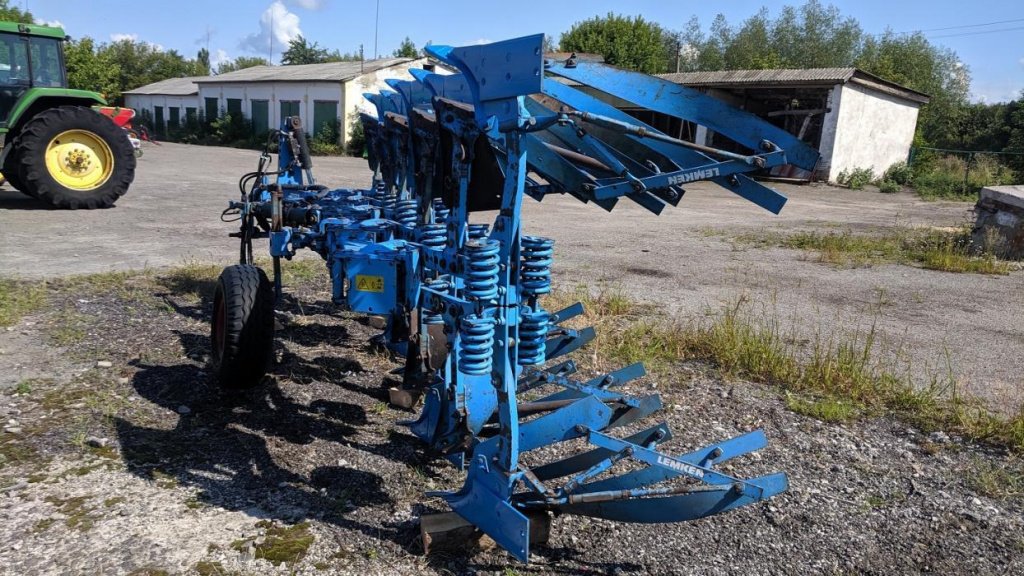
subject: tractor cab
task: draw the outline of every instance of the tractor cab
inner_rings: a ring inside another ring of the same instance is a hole
[[[7,123],[12,111],[25,93],[32,88],[67,88],[67,83],[64,68],[62,43],[64,39],[64,31],[59,28],[0,22],[0,123]]]

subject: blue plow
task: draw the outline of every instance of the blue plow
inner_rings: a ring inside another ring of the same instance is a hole
[[[673,435],[665,423],[640,428],[662,406],[659,396],[628,394],[628,383],[646,375],[640,363],[592,378],[579,378],[570,354],[594,339],[595,331],[565,325],[585,311],[580,303],[554,312],[544,308],[555,252],[553,239],[522,234],[524,196],[539,201],[552,194],[566,194],[609,211],[626,199],[657,215],[681,202],[686,184],[707,179],[775,214],[787,199],[749,176],[785,163],[813,171],[819,154],[787,132],[699,92],[657,78],[589,62],[544,60],[542,34],[483,45],[461,47],[427,46],[427,53],[451,73],[413,69],[410,80],[388,80],[389,89],[364,95],[377,111],[361,115],[373,179],[369,190],[328,189],[315,183],[300,119],[287,118],[280,129],[278,164],[271,172],[267,154],[228,210],[241,219],[241,266],[252,266],[252,239],[269,237],[275,294],[281,295],[281,261],[306,248],[322,256],[331,274],[334,304],[387,319],[379,343],[404,358],[401,387],[391,390],[393,402],[410,408],[422,405],[409,430],[467,474],[460,490],[436,493],[452,510],[523,562],[529,560],[531,525],[553,514],[578,514],[625,522],[660,523],[694,520],[765,500],[788,489],[784,473],[742,479],[719,471],[721,464],[767,446],[760,430],[682,454],[662,450]],[[675,139],[607,104],[609,97],[708,127],[736,143],[727,151]],[[551,461],[552,446],[571,441],[582,450]],[[251,385],[232,374],[220,373],[229,385]]]

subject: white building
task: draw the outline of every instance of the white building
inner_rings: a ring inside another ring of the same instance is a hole
[[[738,70],[665,74],[660,76],[675,83],[701,90],[715,97],[753,113],[789,131],[820,151],[821,159],[814,177],[834,182],[842,171],[857,168],[872,168],[877,175],[894,163],[907,160],[916,128],[919,109],[930,100],[928,96],[854,68],[825,68],[786,70]],[[703,128],[641,110],[632,110],[626,105],[624,109],[662,130],[703,144],[728,148],[728,142]],[[772,171],[775,176],[808,179],[812,175],[790,166]]]
[[[140,117],[153,121],[155,125],[164,125],[169,122],[182,123],[188,115],[196,115],[199,109],[198,88],[196,81],[207,77],[186,77],[168,79],[134,89],[124,93],[126,107],[134,109]]]
[[[344,145],[353,120],[353,113],[360,109],[375,111],[362,94],[387,88],[386,79],[412,79],[407,70],[427,64],[427,59],[390,58],[361,62],[334,62],[319,64],[280,66],[258,66],[215,76],[166,80],[126,92],[126,106],[146,111],[158,127],[162,118],[169,123],[177,119],[182,120],[190,113],[200,113],[207,118],[216,117],[223,113],[240,113],[252,121],[255,132],[260,133],[279,126],[284,117],[298,115],[303,119],[306,132],[315,135],[325,123],[337,121],[341,123],[340,144]]]

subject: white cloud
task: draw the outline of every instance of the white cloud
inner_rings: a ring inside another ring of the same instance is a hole
[[[1024,65],[1024,57],[1023,57],[1018,61],[1023,67]]]
[[[138,41],[138,34],[134,33],[110,33],[110,39],[114,42],[119,42],[125,40],[129,40],[133,42]]]
[[[493,43],[494,41],[488,38],[484,38],[482,37],[477,39],[470,42],[468,43],[471,45],[481,45]]]
[[[37,20],[37,23],[41,24],[45,26],[63,28],[64,26],[62,22],[58,20]]]
[[[290,5],[292,4],[305,9],[314,11],[322,9],[326,5],[326,0],[288,0]]]
[[[211,68],[215,70],[222,63],[231,61],[231,58],[225,50],[221,49],[217,49],[211,56],[210,60]]]
[[[262,54],[266,53],[270,50],[272,38],[274,52],[278,54],[286,50],[289,42],[302,34],[299,24],[300,20],[299,16],[289,11],[281,0],[274,0],[262,14],[259,21],[260,32],[247,35],[240,44],[240,48]]]

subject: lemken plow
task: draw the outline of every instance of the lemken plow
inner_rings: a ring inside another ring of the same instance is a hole
[[[465,482],[458,491],[437,493],[460,516],[525,563],[532,535],[553,514],[578,514],[626,522],[659,523],[699,519],[770,498],[788,488],[785,473],[743,479],[718,471],[721,463],[767,446],[760,430],[679,455],[659,449],[672,435],[665,423],[637,431],[637,424],[662,408],[658,395],[636,397],[623,392],[623,385],[646,374],[639,363],[590,380],[575,378],[576,365],[565,357],[595,338],[593,329],[569,329],[564,323],[584,312],[580,303],[555,312],[542,306],[550,290],[554,240],[521,233],[524,195],[539,201],[550,194],[567,194],[610,211],[622,200],[634,201],[656,215],[681,201],[686,183],[707,179],[776,214],[787,200],[746,174],[788,163],[812,171],[819,155],[789,133],[703,94],[657,78],[576,59],[544,61],[542,34],[485,45],[462,47],[428,46],[427,53],[454,73],[412,70],[413,80],[387,82],[394,89],[366,95],[378,112],[362,118],[374,180],[370,190],[329,189],[316,183],[301,124],[296,117],[283,121],[276,169],[262,156],[259,170],[242,178],[242,197],[227,210],[240,216],[241,263],[223,271],[215,297],[212,333],[214,365],[224,386],[249,388],[261,381],[273,352],[273,303],[281,291],[281,261],[306,248],[321,255],[331,273],[334,304],[387,319],[379,343],[405,359],[402,387],[392,390],[392,402],[411,408],[423,404],[410,431],[465,472]],[[620,111],[595,94],[602,94],[707,127],[737,144],[730,150],[715,149],[672,138]],[[274,272],[270,278],[252,263],[252,240],[268,236]],[[586,446],[568,457],[566,449]]]

